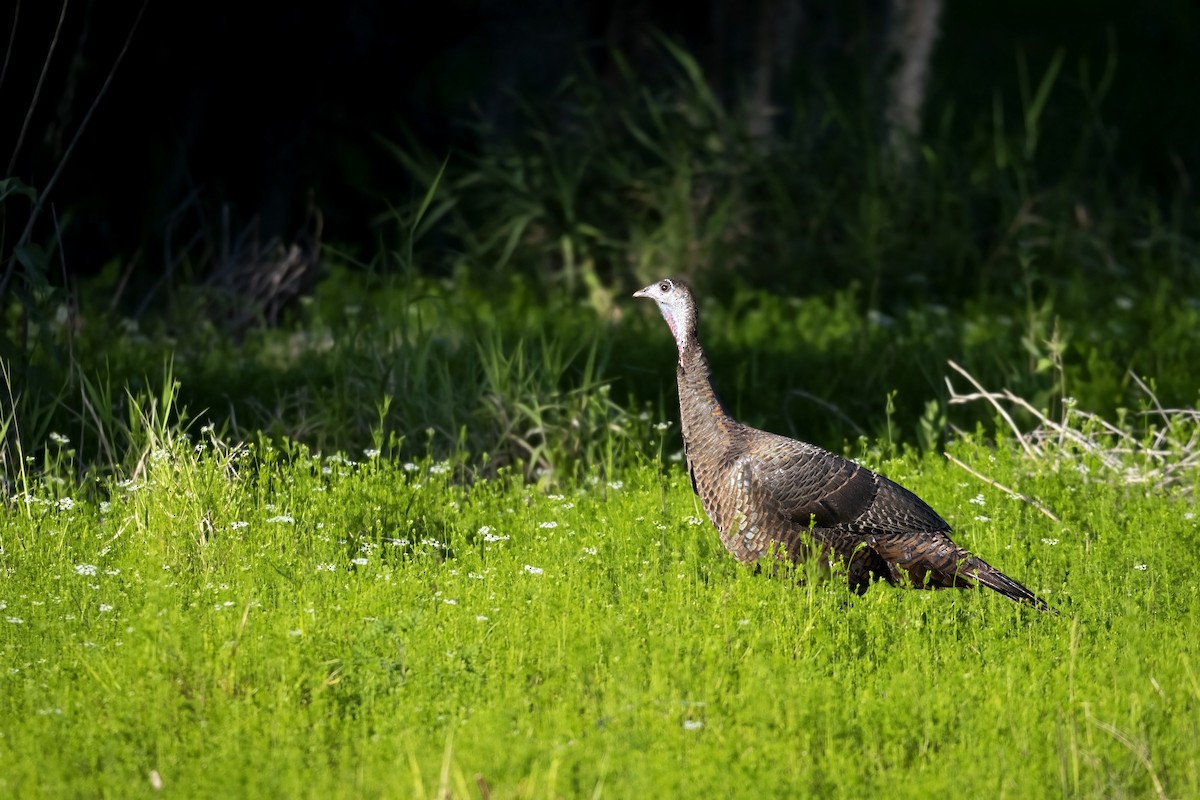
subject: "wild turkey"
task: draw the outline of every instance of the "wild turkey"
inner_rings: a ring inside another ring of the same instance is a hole
[[[690,289],[681,282],[664,279],[633,294],[656,301],[676,340],[679,356],[677,372],[684,448],[692,486],[726,548],[742,562],[753,563],[771,552],[796,562],[814,557],[845,562],[851,588],[861,595],[873,579],[922,588],[968,587],[980,583],[1012,599],[1047,611],[1049,606],[1029,590],[950,540],[950,526],[919,497],[886,478],[817,446],[749,427],[733,419],[713,390],[709,366],[697,336],[697,308]]]

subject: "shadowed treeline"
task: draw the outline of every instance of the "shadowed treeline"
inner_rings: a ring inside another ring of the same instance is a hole
[[[60,237],[66,249],[63,267],[68,274],[92,274],[111,259],[137,259],[140,276],[162,275],[198,235],[215,241],[251,230],[261,239],[293,239],[319,208],[326,238],[358,242],[371,238],[371,219],[384,206],[426,189],[382,153],[376,138],[417,141],[437,154],[477,152],[483,141],[520,133],[527,105],[556,125],[570,123],[573,109],[561,105],[563,79],[586,66],[604,83],[620,82],[621,57],[636,71],[638,88],[654,93],[671,82],[657,35],[669,35],[692,53],[721,103],[754,131],[814,128],[813,118],[835,113],[883,121],[885,99],[897,11],[884,0],[847,5],[826,0],[763,0],[735,13],[718,1],[685,8],[643,0],[613,3],[455,2],[420,6],[419,25],[412,4],[360,1],[322,6],[215,2],[191,13],[152,2],[50,199],[60,220],[40,219],[36,243]],[[1105,122],[1117,130],[1111,158],[1168,193],[1190,177],[1197,130],[1196,106],[1172,97],[1184,88],[1175,78],[1200,68],[1195,32],[1200,15],[1180,4],[1160,3],[1132,10],[1120,3],[1013,3],[990,9],[951,3],[943,12],[930,67],[926,121],[936,127],[951,110],[956,131],[965,130],[976,115],[991,115],[993,90],[1014,101],[1022,59],[1031,82],[1061,47],[1068,60],[1042,147],[1071,150],[1080,105],[1102,100]],[[11,176],[38,190],[60,162],[133,26],[136,4],[74,5],[21,1],[0,17],[0,35],[12,35],[0,89],[0,152]],[[1109,59],[1117,66],[1104,98],[1084,81],[1102,82]],[[9,231],[20,222],[23,209],[11,201],[4,210]]]

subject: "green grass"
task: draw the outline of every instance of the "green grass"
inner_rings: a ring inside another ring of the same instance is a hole
[[[644,411],[659,419],[674,418],[673,342],[656,309],[625,296],[604,313],[562,291],[544,295],[533,281],[515,278],[498,288],[465,275],[453,280],[383,277],[338,270],[278,327],[231,336],[211,321],[169,316],[143,326],[96,311],[81,335],[62,322],[41,328],[29,363],[3,362],[11,396],[0,390],[0,469],[10,480],[27,454],[39,451],[52,431],[70,436],[77,471],[130,469],[146,447],[138,403],[163,407],[163,387],[179,381],[159,424],[212,423],[232,439],[289,438],[323,450],[379,447],[378,436],[402,438],[408,452],[424,453],[427,442],[438,457],[469,456],[474,469],[513,465],[543,483],[580,479],[591,464],[612,470],[647,452]],[[738,418],[838,450],[862,436],[890,445],[909,443],[936,451],[946,439],[947,421],[965,429],[995,422],[986,405],[948,409],[947,375],[965,388],[946,364],[953,359],[990,389],[1009,389],[1057,418],[1065,395],[1109,420],[1142,407],[1147,399],[1130,374],[1147,376],[1166,407],[1193,406],[1198,394],[1192,365],[1200,363],[1200,305],[1162,288],[1120,287],[1128,308],[1116,309],[1106,286],[1081,284],[1069,294],[1015,309],[980,295],[957,309],[931,305],[897,314],[865,313],[854,287],[828,296],[786,296],[760,289],[700,293],[702,335],[721,394]]]
[[[231,448],[207,434],[149,454],[138,476],[84,487],[46,480],[11,505],[0,526],[5,581],[0,589],[0,792],[8,796],[149,795],[152,770],[173,796],[476,796],[483,779],[494,797],[864,795],[1042,797],[1193,795],[1199,794],[1200,646],[1192,632],[1200,610],[1195,502],[1093,479],[1093,472],[1024,461],[1013,447],[959,442],[953,454],[990,477],[1040,499],[1064,520],[1060,526],[939,458],[910,455],[876,466],[915,489],[958,526],[958,540],[1049,598],[1062,614],[1042,615],[987,592],[915,592],[876,587],[859,599],[835,582],[808,583],[754,574],[723,553],[677,465],[663,472],[653,461],[549,495],[533,490],[510,471],[466,485],[444,462],[401,463],[385,454],[319,456],[298,446]]]

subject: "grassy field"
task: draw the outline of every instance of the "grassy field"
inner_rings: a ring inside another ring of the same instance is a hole
[[[0,660],[0,792],[6,796],[140,796],[160,787],[169,796],[819,796],[1184,797],[1200,795],[1200,644],[1193,629],[1200,612],[1200,526],[1191,497],[1101,478],[1102,464],[1072,455],[1030,462],[1015,445],[958,441],[955,458],[1052,509],[1061,524],[939,457],[909,455],[873,465],[917,490],[957,526],[960,541],[1048,598],[1061,615],[1044,615],[983,591],[925,593],[878,586],[859,599],[838,584],[753,574],[722,552],[678,465],[648,459],[606,479],[590,476],[554,495],[537,491],[510,472],[464,484],[458,464],[426,459],[414,464],[377,451],[321,456],[296,445],[231,447],[208,431],[160,440],[130,475],[83,486],[52,476],[31,483],[0,522]]]

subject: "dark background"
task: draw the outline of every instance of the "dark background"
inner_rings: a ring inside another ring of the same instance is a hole
[[[693,52],[726,101],[736,103],[756,62],[755,43],[776,14],[800,14],[789,71],[776,85],[781,96],[804,84],[870,102],[887,4],[760,1],[734,13],[721,2],[678,4],[638,0],[583,2],[446,0],[431,4],[359,0],[343,3],[228,2],[170,3],[150,0],[119,67],[48,199],[58,217],[67,273],[88,276],[112,260],[139,259],[138,272],[152,275],[164,268],[164,250],[223,215],[235,229],[252,224],[263,237],[293,237],[314,205],[323,212],[325,241],[369,242],[371,218],[390,202],[405,201],[424,191],[382,149],[380,141],[416,141],[433,153],[471,152],[484,136],[504,136],[520,124],[516,98],[552,107],[555,87],[584,64],[603,79],[619,49],[653,81],[656,31],[668,35]],[[1083,62],[1097,78],[1115,57],[1116,78],[1104,102],[1104,118],[1113,126],[1117,166],[1163,196],[1190,189],[1200,135],[1200,108],[1194,87],[1200,74],[1200,10],[1188,2],[950,2],[944,8],[925,117],[933,121],[950,108],[965,130],[978,115],[991,115],[994,94],[1018,96],[1018,58],[1025,58],[1034,84],[1059,47],[1068,55],[1045,137],[1069,147]],[[24,1],[0,13],[0,35],[13,37],[0,90],[0,153],[11,175],[40,190],[58,166],[135,24],[139,4],[104,0],[69,4]],[[60,13],[63,27],[19,151],[13,155]],[[6,215],[7,249],[21,226],[11,207]],[[54,217],[44,214],[35,241],[53,233]]]

